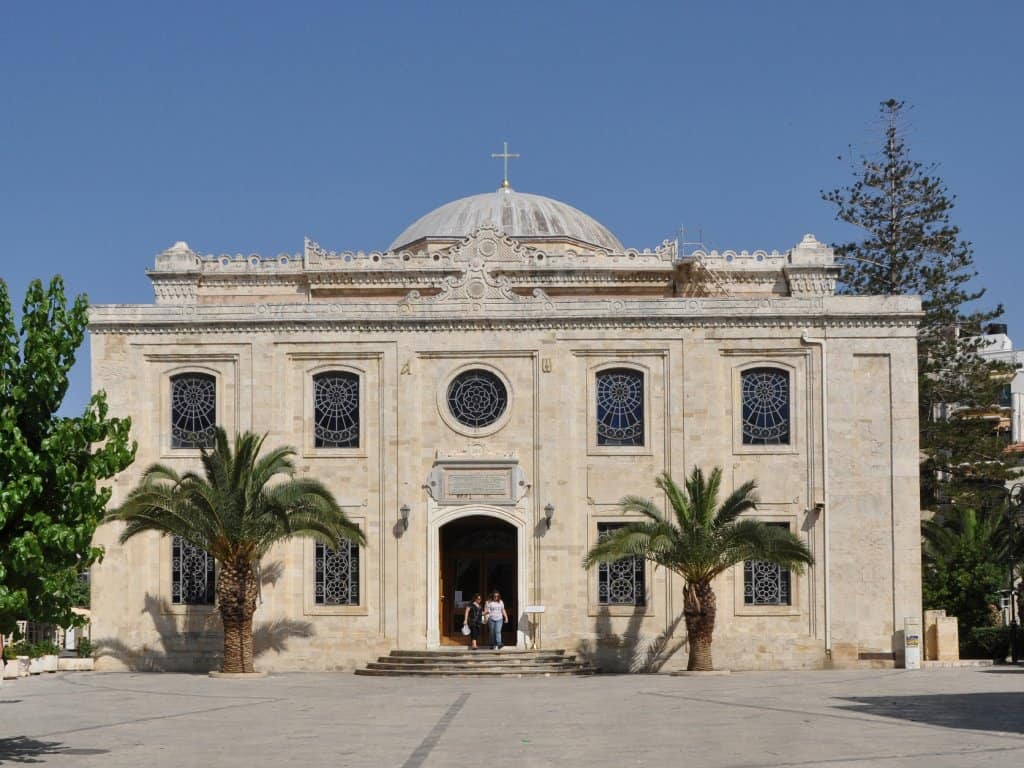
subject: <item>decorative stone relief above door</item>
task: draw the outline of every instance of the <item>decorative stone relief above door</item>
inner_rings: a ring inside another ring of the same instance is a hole
[[[460,505],[479,503],[503,506],[514,505],[528,492],[530,486],[515,454],[495,455],[469,452],[457,454],[446,454],[439,452],[424,487],[435,502],[440,506]]]

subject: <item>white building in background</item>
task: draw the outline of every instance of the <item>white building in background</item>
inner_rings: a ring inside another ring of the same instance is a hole
[[[996,360],[1013,365],[1016,371],[1012,378],[1006,382],[999,405],[1001,409],[1000,419],[998,429],[1007,434],[1008,442],[1015,449],[1024,453],[1024,349],[1015,349],[1006,324],[995,323],[988,325],[987,332],[981,337],[985,345],[979,354],[986,359]]]

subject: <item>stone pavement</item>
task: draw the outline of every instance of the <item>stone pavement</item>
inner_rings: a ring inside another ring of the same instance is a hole
[[[273,766],[381,766],[437,768],[456,766],[655,766],[777,768],[788,766],[1020,766],[1024,761],[1024,667],[983,669],[838,671],[746,673],[717,677],[678,677],[648,675],[537,679],[375,679],[343,674],[281,674],[258,680],[217,680],[190,675],[65,673],[5,682],[0,690],[0,764],[214,768]]]

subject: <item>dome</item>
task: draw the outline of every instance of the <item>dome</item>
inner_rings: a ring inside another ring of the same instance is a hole
[[[502,188],[495,192],[474,195],[450,202],[421,217],[402,232],[392,243],[388,250],[396,250],[423,238],[459,238],[468,236],[482,226],[493,226],[511,237],[527,240],[558,239],[567,238],[613,252],[622,252],[624,248],[617,238],[603,225],[579,210],[565,203],[545,197]]]

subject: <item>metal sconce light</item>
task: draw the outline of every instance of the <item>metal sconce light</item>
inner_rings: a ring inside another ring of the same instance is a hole
[[[403,530],[407,530],[409,526],[409,517],[411,509],[408,504],[403,504],[400,508],[401,521],[403,528]]]
[[[554,506],[550,503],[547,503],[544,508],[545,520],[547,529],[550,529],[552,522],[553,515],[555,510]]]

